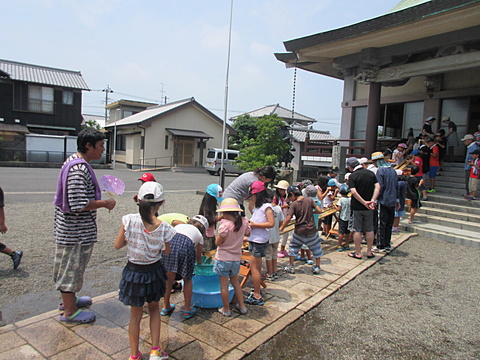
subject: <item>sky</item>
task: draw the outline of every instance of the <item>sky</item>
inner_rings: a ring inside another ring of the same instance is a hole
[[[168,103],[193,97],[201,104],[224,120],[231,0],[184,0],[180,1],[150,0],[2,0],[0,4],[0,22],[4,31],[0,32],[0,59],[71,70],[80,71],[91,91],[83,93],[83,114],[101,115],[105,113],[105,92],[100,91],[108,86],[114,91],[109,94],[108,103],[122,99],[162,103],[166,95]],[[292,109],[293,69],[287,69],[273,54],[286,51],[282,42],[342,27],[385,14],[401,0],[233,0],[233,10],[227,109],[228,118],[269,105],[277,104]],[[339,136],[343,81],[304,71],[297,70],[295,112],[317,119],[314,128],[329,131],[334,135]]]

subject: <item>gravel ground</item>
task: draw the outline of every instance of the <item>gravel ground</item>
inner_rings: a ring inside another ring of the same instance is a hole
[[[480,359],[480,273],[477,268],[480,261],[480,250],[421,237],[415,237],[401,245],[398,249],[362,274],[251,354],[247,359],[390,359]]]
[[[51,200],[47,202],[31,204],[8,204],[6,211],[7,225],[9,229],[6,235],[2,235],[1,239],[8,247],[24,250],[24,256],[18,270],[12,271],[12,263],[9,257],[0,253],[0,307],[4,325],[24,319],[55,309],[60,301],[59,293],[55,290],[52,276],[54,247],[53,232],[53,218],[54,210]],[[97,296],[109,292],[117,290],[123,267],[126,262],[126,249],[117,250],[112,246],[121,224],[121,216],[138,211],[132,199],[133,193],[117,198],[117,207],[109,213],[105,208],[97,211],[98,240],[85,275],[85,282],[81,295]],[[195,195],[194,190],[172,194],[166,194],[166,201],[159,213],[174,212],[180,212],[191,216],[196,215],[203,195]]]

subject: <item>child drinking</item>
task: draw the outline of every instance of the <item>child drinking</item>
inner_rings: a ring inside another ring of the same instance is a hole
[[[280,180],[275,186],[276,190],[273,200],[273,202],[281,208],[283,213],[284,217],[286,217],[286,213],[289,206],[286,197],[286,190],[290,184],[284,180]],[[287,232],[282,235],[280,243],[280,249],[277,254],[277,258],[282,258],[289,255],[286,250],[285,250],[288,238],[289,232]]]
[[[254,290],[245,301],[248,305],[264,305],[264,300],[260,293],[261,278],[262,258],[265,257],[269,239],[269,229],[274,226],[274,216],[271,204],[271,199],[268,198],[265,185],[262,181],[256,181],[252,183],[251,190],[252,202],[254,207],[252,212],[252,216],[250,220],[251,233],[248,239],[249,243],[249,250],[252,255],[251,263],[251,271]]]
[[[222,201],[220,207],[217,212],[221,213],[218,230],[218,234],[216,238],[217,251],[214,263],[213,271],[220,276],[220,284],[223,307],[218,309],[220,313],[227,317],[231,316],[231,312],[229,302],[229,292],[228,287],[229,279],[234,289],[236,298],[238,303],[236,308],[243,314],[248,313],[243,298],[243,293],[238,279],[238,275],[240,268],[240,261],[242,253],[243,238],[250,235],[250,226],[248,220],[241,216],[242,210],[235,199],[231,198],[227,198]]]
[[[338,191],[337,185],[334,179],[329,179],[328,182],[327,195],[324,197],[323,202],[323,208],[325,209],[333,206],[333,203],[337,195]],[[323,218],[323,232],[328,236],[330,232],[331,226],[332,224],[333,214],[327,216]],[[335,236],[331,235],[329,235],[333,237]]]
[[[347,196],[349,193],[349,189],[347,185],[341,185],[339,192],[341,197],[338,201],[334,206],[339,213],[338,223],[339,225],[338,230],[338,234],[339,232],[337,251],[345,251],[350,250],[350,245],[349,247],[350,239],[350,231],[348,227],[351,214],[351,206],[350,208],[351,198]]]
[[[206,231],[206,236],[204,250],[207,251],[213,250],[215,247],[215,231],[217,220],[217,216],[216,212],[217,208],[217,204],[223,200],[222,195],[223,190],[221,186],[217,184],[211,184],[206,188],[206,192],[202,200],[198,214],[203,215],[207,220],[210,225]]]
[[[145,182],[138,191],[139,213],[126,215],[122,218],[122,224],[113,246],[117,249],[127,246],[128,263],[123,270],[120,284],[119,299],[126,305],[131,307],[129,330],[130,348],[131,354],[129,360],[136,360],[142,357],[139,348],[140,323],[143,315],[143,305],[147,301],[150,320],[150,330],[152,346],[149,360],[163,360],[169,357],[160,347],[160,337],[161,323],[159,311],[159,301],[165,292],[166,272],[161,262],[162,252],[167,255],[170,251],[170,241],[175,234],[175,230],[168,224],[156,218],[155,214],[164,202],[163,186],[155,182]]]
[[[277,267],[277,253],[278,245],[280,240],[279,227],[284,220],[284,216],[281,207],[275,203],[275,200],[272,201],[272,206],[274,217],[274,226],[269,231],[269,242],[266,253],[266,257],[267,275],[266,279],[270,281],[274,281],[278,276],[276,271]],[[272,198],[273,193],[269,190],[267,190],[267,195]]]

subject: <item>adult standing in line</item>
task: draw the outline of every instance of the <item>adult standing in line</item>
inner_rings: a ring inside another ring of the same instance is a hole
[[[92,301],[90,297],[76,297],[76,293],[80,291],[83,285],[84,272],[92,254],[93,246],[97,239],[96,211],[100,208],[105,208],[112,210],[117,202],[113,199],[101,200],[101,191],[94,172],[89,163],[93,160],[97,160],[101,158],[104,151],[105,135],[100,131],[87,127],[78,134],[77,143],[78,152],[72,155],[65,161],[59,174],[54,202],[55,207],[54,228],[54,236],[56,243],[56,248],[54,264],[54,278],[56,289],[60,291],[63,303],[60,308],[65,311],[60,317],[60,321],[75,323],[88,323],[95,320],[95,313],[78,310],[79,308],[91,305]]]
[[[12,250],[4,244],[0,242],[0,252],[5,254],[11,257],[13,264],[13,270],[17,269],[20,264],[21,259],[23,255],[23,251],[16,251]],[[4,202],[4,193],[2,188],[0,186],[0,233],[5,234],[8,229],[6,225],[5,219]]]
[[[466,193],[462,196],[466,197],[470,197],[469,185],[470,173],[470,169],[471,165],[469,164],[472,160],[472,152],[479,149],[479,145],[477,145],[475,141],[475,137],[471,134],[467,134],[460,140],[465,143],[466,149],[466,155],[464,164],[465,176],[465,185]]]
[[[436,118],[432,116],[431,116],[426,119],[422,129],[422,134],[423,136],[427,136],[432,138],[434,137],[434,133],[432,129],[432,125]]]
[[[380,186],[378,182],[375,174],[371,171],[363,168],[355,157],[351,157],[347,159],[347,167],[352,173],[349,178],[349,184],[352,193],[351,206],[353,213],[353,224],[354,236],[355,252],[349,253],[348,256],[357,259],[362,259],[362,255],[361,240],[362,236],[361,231],[365,232],[365,236],[367,241],[367,258],[373,258],[372,248],[374,239],[373,222],[373,214],[375,210],[375,204],[380,190]]]
[[[391,243],[390,245],[393,224],[395,217],[395,211],[398,200],[397,187],[398,189],[398,180],[396,171],[384,159],[382,152],[374,152],[371,157],[377,168],[378,168],[376,176],[380,189],[378,197],[379,213],[379,223],[377,235],[377,240],[376,247],[372,250],[375,252],[390,252],[391,248]]]
[[[241,175],[234,180],[227,188],[223,193],[223,198],[231,198],[235,199],[243,210],[245,209],[243,204],[245,200],[250,199],[250,188],[254,181],[261,181],[266,184],[271,182],[275,180],[276,173],[274,168],[271,166],[264,166],[266,167],[256,169],[252,172],[248,172]],[[250,200],[249,207],[250,213],[253,209],[254,205]]]
[[[445,123],[446,125],[447,123],[448,131],[445,135],[445,136],[447,140],[447,149],[448,147],[447,153],[449,163],[454,161],[455,152],[455,148],[459,146],[459,141],[457,131],[457,126],[452,120],[451,122],[450,116],[444,116],[441,121]]]

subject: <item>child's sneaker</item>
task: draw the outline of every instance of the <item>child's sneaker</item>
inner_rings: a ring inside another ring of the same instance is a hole
[[[142,359],[142,355],[139,351],[136,357],[134,357],[131,355],[129,356],[129,360],[140,360]]]
[[[392,232],[400,232],[400,231],[399,227],[392,227]]]
[[[311,269],[313,273],[314,274],[319,274],[321,270],[319,266],[314,265],[314,267],[313,265]]]
[[[149,360],[165,360],[169,358],[168,354],[166,352],[158,350],[152,350],[150,351]],[[141,360],[141,357],[140,358]]]
[[[264,301],[263,297],[259,298],[260,299],[255,298],[254,294],[250,294],[250,295],[246,300],[245,298],[245,303],[251,305],[257,305],[261,306],[264,305]]]
[[[23,256],[23,252],[21,251],[12,251],[14,252],[10,255],[13,262],[13,268],[14,270],[17,269],[20,264],[22,256]]]
[[[313,265],[314,264],[313,260],[308,260],[307,263],[307,265]]]
[[[344,248],[343,250],[343,246],[337,246],[337,251],[342,252],[343,252]]]
[[[275,279],[274,275],[267,275],[265,279],[265,280],[270,281],[272,281],[272,283]]]
[[[277,279],[278,277],[278,275],[276,271],[273,275],[274,279]]]
[[[342,245],[342,247],[343,251],[347,251],[350,250],[350,247],[347,243],[346,245]]]
[[[283,267],[282,271],[283,270],[285,272],[292,274],[296,273],[295,272],[294,266],[290,265]]]

